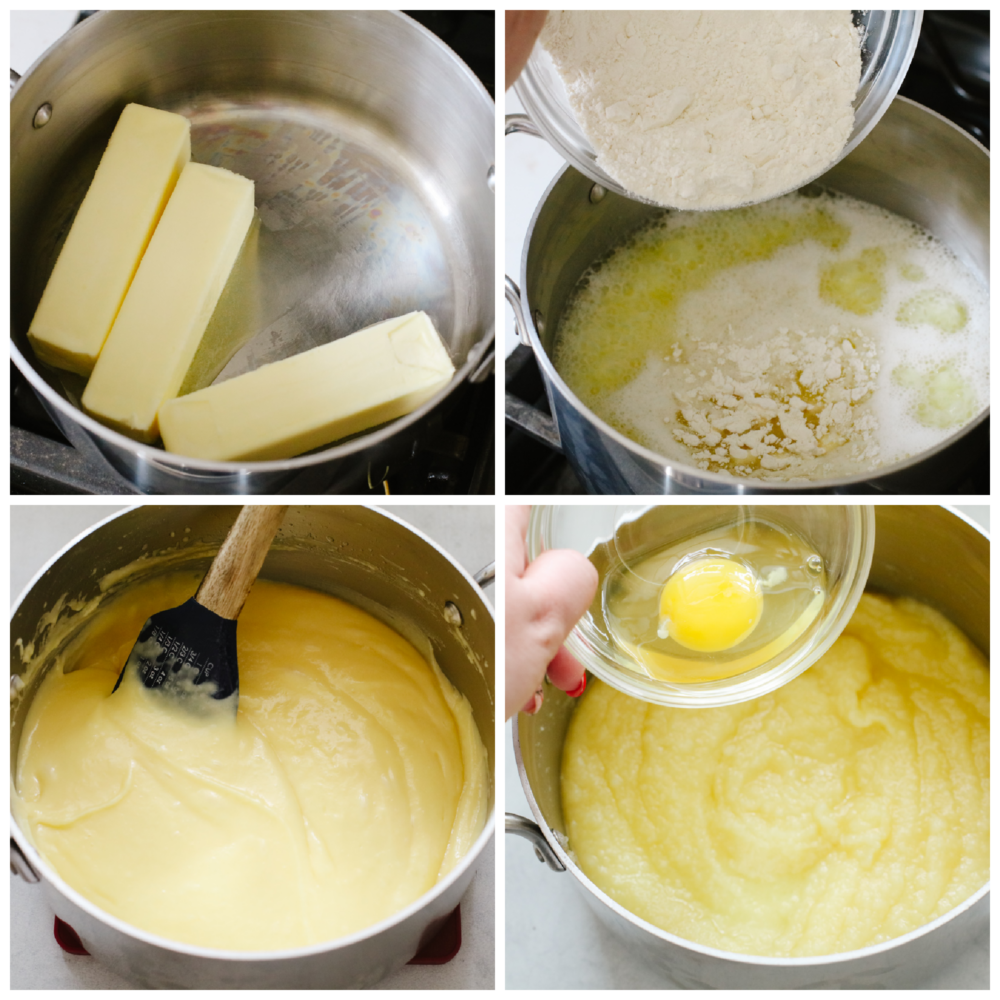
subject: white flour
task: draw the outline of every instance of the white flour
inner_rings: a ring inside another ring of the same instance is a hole
[[[853,101],[861,75],[860,42],[849,11],[551,11],[540,39],[563,79],[576,117],[598,154],[598,164],[629,191],[665,205],[694,209],[725,208],[769,198],[800,186],[833,164],[848,140],[854,121]]]
[[[726,342],[697,342],[687,358],[678,345],[670,361],[679,363],[680,377],[691,386],[675,390],[676,411],[663,421],[672,427],[674,439],[690,448],[692,458],[699,467],[723,472],[756,462],[764,473],[791,470],[799,474],[812,460],[839,450],[839,459],[865,469],[879,465],[878,421],[872,411],[855,407],[869,399],[877,383],[879,367],[877,350],[856,331],[831,326],[828,331],[798,331],[785,328],[753,346],[743,346],[730,325]],[[695,378],[696,370],[710,376],[706,379]]]

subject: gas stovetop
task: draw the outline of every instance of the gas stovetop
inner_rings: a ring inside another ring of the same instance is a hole
[[[989,11],[925,11],[917,50],[899,93],[942,114],[989,148]],[[529,427],[538,418],[527,409],[550,413],[542,380],[531,350],[520,345],[507,358],[505,376],[507,393],[527,406],[515,424],[509,417],[505,437],[506,491],[511,494],[582,494],[586,492],[566,458],[545,441],[544,427]],[[956,470],[955,482],[941,485],[942,490],[955,495],[988,495],[990,491],[989,475],[989,419],[972,432],[976,441],[974,462],[966,469]],[[883,489],[853,487],[851,493],[883,493]]]
[[[357,490],[375,495],[396,494],[471,495],[495,494],[495,380],[492,375],[478,385],[467,384],[455,391],[429,420],[406,456],[389,469],[370,469]],[[111,468],[94,446],[71,444],[57,428],[18,369],[11,362],[11,494],[141,494],[140,490]],[[494,93],[495,37],[493,11],[406,11],[451,47],[478,77],[492,97]],[[93,12],[82,11],[80,20]]]

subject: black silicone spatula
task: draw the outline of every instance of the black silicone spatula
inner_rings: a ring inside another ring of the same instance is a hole
[[[215,699],[225,699],[239,691],[236,643],[237,619],[288,506],[247,505],[243,508],[214,559],[195,596],[180,606],[154,614],[146,621],[113,690],[118,689],[127,671],[133,668],[146,688],[160,688],[179,699],[208,695]]]

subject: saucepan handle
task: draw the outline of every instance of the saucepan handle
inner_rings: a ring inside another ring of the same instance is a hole
[[[52,114],[52,105],[46,101],[35,112],[32,123],[35,129],[41,128],[51,120]],[[22,78],[21,74],[11,68],[10,71],[10,94],[12,95],[15,88]]]
[[[469,377],[469,382],[473,384],[478,384],[484,381],[493,372],[495,353],[492,346],[487,353],[482,358],[476,368]]]
[[[33,884],[41,881],[40,876],[31,865],[12,836],[10,839],[10,863],[11,873],[18,875],[26,882]]]
[[[505,832],[522,837],[530,841],[534,846],[536,856],[538,860],[545,863],[554,871],[562,872],[567,870],[555,853],[542,832],[538,824],[519,815],[511,813],[505,813]]]
[[[495,582],[495,561],[491,561],[476,573],[473,578],[476,584],[482,589]]]
[[[505,417],[507,421],[554,450],[562,452],[561,441],[557,425],[553,418],[531,406],[510,393],[505,394]],[[519,290],[513,279],[505,275],[505,297],[513,312],[516,333],[521,343],[531,348],[531,343],[522,309]],[[530,117],[522,112],[505,115],[505,136],[520,133],[540,138],[545,138]]]
[[[469,377],[469,382],[473,384],[482,383],[493,372],[495,360],[495,352],[492,345],[478,363],[476,367]],[[491,164],[487,173],[487,186],[491,192],[495,192],[495,164]]]
[[[563,452],[558,427],[553,418],[508,392],[505,396],[505,415],[506,421],[558,452]],[[516,333],[521,343],[530,348],[531,344],[523,313],[520,292],[514,280],[505,274],[505,297],[513,312]]]
[[[530,339],[522,308],[519,288],[510,276],[505,275],[505,297],[512,310],[514,319],[516,333],[521,343],[527,347],[531,347]]]

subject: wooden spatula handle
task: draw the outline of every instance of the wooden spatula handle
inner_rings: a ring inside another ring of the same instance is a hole
[[[269,548],[289,506],[248,505],[243,508],[212,563],[195,597],[199,604],[228,619],[236,619],[259,572]]]

